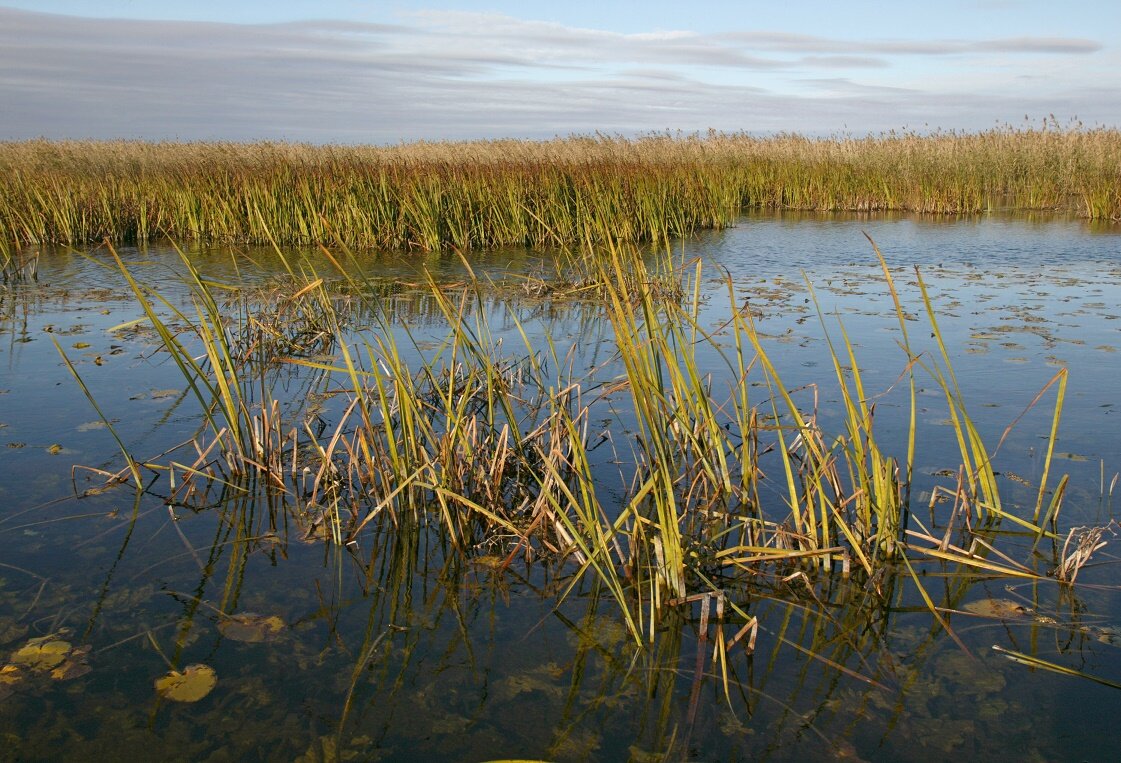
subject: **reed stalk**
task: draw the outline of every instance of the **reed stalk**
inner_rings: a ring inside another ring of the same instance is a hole
[[[817,306],[840,403],[838,432],[824,430],[815,393],[808,404],[782,380],[776,357],[726,278],[730,315],[720,339],[701,320],[703,266],[684,267],[665,252],[651,261],[602,233],[610,242],[598,257],[573,260],[604,301],[603,314],[612,327],[617,377],[603,381],[593,369],[578,372],[548,336],[543,349],[513,311],[508,314],[526,353],[510,355],[496,336],[478,278],[452,289],[431,279],[421,286],[425,302],[447,329],[435,347],[418,341],[353,273],[349,276],[356,303],[337,299],[322,276],[293,267],[286,294],[273,300],[272,314],[243,305],[232,315],[215,294],[221,289],[183,258],[193,309],[179,309],[109,251],[198,405],[203,424],[196,439],[161,467],[173,482],[172,501],[206,505],[212,488],[260,495],[291,512],[295,522],[335,544],[358,544],[371,533],[426,527],[441,538],[447,554],[465,558],[481,548],[498,548],[508,567],[517,556],[573,565],[567,592],[593,581],[616,602],[634,639],[650,641],[667,609],[714,596],[720,621],[726,588],[771,579],[817,581],[857,575],[878,592],[892,571],[905,569],[934,613],[937,605],[922,587],[914,566],[929,560],[952,562],[976,573],[1038,579],[1043,576],[994,549],[986,532],[1006,521],[1055,538],[1065,476],[1044,509],[1047,468],[1030,518],[1000,500],[994,456],[970,418],[924,280],[917,276],[936,352],[917,352],[908,340],[901,300],[882,254],[880,259],[898,314],[910,405],[903,424],[908,452],[895,457],[883,447],[883,418],[861,372],[856,347],[838,318],[838,335]],[[909,506],[917,447],[915,377],[924,372],[942,391],[962,461],[950,515],[927,529]],[[630,454],[620,459],[620,485],[609,485],[589,439],[589,422],[609,400],[617,422],[628,422]],[[313,376],[339,401],[321,415],[300,407],[289,415],[270,380],[280,366]],[[1058,435],[1066,375],[1058,374],[1047,458]],[[370,320],[358,328],[345,315],[357,307]],[[765,398],[752,400],[747,389],[757,377]],[[309,355],[306,343],[331,351],[330,359]],[[120,442],[136,482],[140,464]],[[728,609],[747,623],[748,613],[729,600]],[[731,380],[726,393],[713,383],[714,376]]]

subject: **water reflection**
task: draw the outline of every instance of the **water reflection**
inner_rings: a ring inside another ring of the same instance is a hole
[[[383,514],[353,538],[337,537],[301,490],[286,494],[234,473],[207,481],[186,471],[153,473],[145,490],[101,489],[103,474],[68,471],[72,462],[116,472],[120,453],[59,362],[54,335],[129,448],[147,458],[197,435],[200,410],[120,283],[91,261],[70,255],[34,282],[1,289],[7,393],[0,398],[0,442],[0,474],[0,646],[5,660],[33,638],[49,636],[88,651],[89,673],[66,680],[25,668],[0,685],[0,729],[18,758],[373,760],[535,758],[556,760],[925,759],[957,755],[1013,760],[1100,756],[1097,725],[1118,706],[1111,687],[1010,660],[992,644],[1085,674],[1118,677],[1115,566],[1108,555],[1081,571],[1077,592],[1059,583],[1027,583],[936,560],[911,573],[902,568],[867,579],[800,575],[797,566],[761,575],[747,586],[732,578],[713,581],[722,594],[670,609],[644,645],[634,644],[614,599],[593,576],[574,581],[574,564],[547,555],[529,556],[490,534],[469,535],[465,554],[422,514]],[[749,217],[737,230],[691,242],[724,266],[765,333],[781,347],[784,380],[819,384],[821,401],[836,399],[821,360],[823,337],[798,269],[805,266],[826,314],[840,312],[879,393],[901,374],[900,352],[883,324],[892,312],[858,230],[868,227],[894,263],[921,262],[968,393],[988,406],[984,434],[996,440],[1061,363],[1074,374],[1061,441],[1072,480],[1064,527],[1109,522],[1109,473],[1121,456],[1102,424],[1110,414],[1121,274],[1113,241],[1066,223],[796,219]],[[558,384],[587,368],[594,385],[618,381],[610,325],[596,300],[538,291],[525,272],[549,274],[549,266],[518,251],[472,265],[491,282],[471,285],[456,258],[387,262],[359,300],[340,285],[331,294],[349,340],[407,326],[409,358],[432,358],[448,339],[447,317],[422,274],[433,273],[448,300],[475,299],[496,348],[523,358],[549,337],[568,366],[549,369]],[[197,251],[209,278],[242,286],[224,304],[231,321],[249,328],[235,352],[269,360],[263,382],[296,411],[311,403],[317,419],[337,423],[347,406],[329,373],[278,359],[314,360],[338,354],[338,334],[316,334],[315,316],[291,312],[269,324],[289,292],[279,272],[262,279],[234,253]],[[972,527],[970,535],[1010,557],[975,548],[995,565],[1047,572],[1069,555],[1064,535],[1039,541],[1010,527]],[[1029,411],[1006,441],[1001,468],[1015,502],[1032,505],[1039,480],[1038,437],[1051,423],[1043,408]],[[932,508],[916,531],[963,545],[932,488],[950,437],[932,420],[917,490]],[[156,695],[154,679],[197,663],[213,667],[219,682],[199,703],[180,703]],[[616,496],[627,494],[618,461],[634,457],[619,440],[596,451],[595,475]],[[133,264],[181,274],[156,247],[122,253]],[[701,316],[715,330],[727,320],[727,303],[715,285]],[[602,427],[621,418],[609,395],[591,406],[589,419]],[[917,309],[915,282],[898,270],[906,301]],[[189,293],[168,279],[166,291],[182,309]],[[252,409],[265,399],[251,386],[244,397]],[[715,375],[723,367],[715,351],[704,368]],[[266,634],[242,638],[271,617]],[[713,647],[734,642],[724,662]],[[935,417],[937,397],[920,389]],[[899,403],[885,394],[881,411]]]

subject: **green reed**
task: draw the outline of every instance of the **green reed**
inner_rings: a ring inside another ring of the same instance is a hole
[[[743,133],[684,136],[653,135],[632,139],[596,135],[540,142],[512,141],[408,144],[389,148],[270,143],[0,142],[0,168],[7,180],[0,190],[0,239],[7,244],[143,241],[153,237],[243,243],[318,244],[339,240],[357,249],[469,249],[513,245],[569,245],[586,243],[657,241],[732,224],[744,208],[819,210],[903,210],[925,213],[971,214],[999,209],[1054,210],[1099,219],[1121,219],[1121,133],[1114,129],[1061,126],[1049,121],[1039,126],[1007,127],[980,132],[889,133],[876,136],[815,139],[785,134],[761,139]]]
[[[184,261],[193,309],[178,309],[116,257],[117,264],[199,406],[204,424],[195,438],[159,462],[134,459],[122,443],[135,482],[142,466],[168,473],[175,503],[207,506],[214,489],[255,493],[291,513],[296,525],[334,544],[359,543],[366,535],[423,526],[436,531],[449,555],[467,558],[483,549],[499,552],[503,569],[518,560],[541,560],[574,573],[561,596],[592,581],[617,603],[634,639],[651,643],[667,611],[700,601],[716,622],[751,623],[749,612],[728,592],[799,575],[808,582],[856,576],[877,592],[893,588],[896,576],[908,574],[935,617],[949,627],[914,567],[932,561],[957,565],[961,575],[990,574],[1036,580],[1046,577],[995,548],[993,530],[1006,522],[1057,542],[1064,477],[1045,506],[1050,468],[1045,468],[1036,503],[1025,516],[1001,500],[991,449],[970,418],[921,273],[917,281],[934,347],[921,352],[910,342],[901,298],[885,261],[879,257],[900,324],[900,366],[910,404],[901,423],[907,453],[894,455],[883,446],[883,418],[861,373],[857,352],[843,325],[818,312],[840,398],[838,431],[826,431],[816,402],[784,384],[772,351],[727,279],[729,319],[715,329],[701,325],[703,265],[676,262],[667,251],[649,261],[633,248],[610,243],[601,255],[572,259],[573,277],[598,298],[612,330],[617,377],[603,380],[593,369],[573,369],[573,357],[507,313],[522,348],[504,348],[488,318],[487,287],[469,272],[465,283],[452,287],[429,279],[419,295],[447,329],[436,346],[419,342],[346,257],[331,256],[351,284],[347,300],[332,291],[322,276],[290,267],[285,289],[269,298],[270,308],[235,298],[232,311],[216,294],[222,289]],[[953,499],[948,516],[923,519],[910,500],[919,450],[914,381],[921,374],[942,392],[961,460],[958,480],[935,489]],[[334,400],[330,413],[305,406],[287,412],[271,381],[283,367],[308,375]],[[615,442],[621,484],[609,485],[588,430],[607,408],[633,431]],[[1049,462],[1058,431],[1067,375],[1059,373],[1047,453]],[[721,627],[715,651],[726,683],[726,651],[746,633],[725,637]],[[1078,570],[1054,561],[1070,581]],[[1063,558],[1086,561],[1067,548]],[[1041,403],[1046,387],[1027,407]]]

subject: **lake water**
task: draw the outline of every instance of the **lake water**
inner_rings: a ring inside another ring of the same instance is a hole
[[[950,565],[926,564],[918,572],[957,640],[937,623],[906,575],[880,580],[881,593],[836,577],[811,584],[798,577],[727,589],[726,596],[759,620],[754,654],[733,648],[723,676],[709,658],[715,630],[700,634],[700,605],[668,610],[651,645],[637,649],[609,595],[585,581],[561,600],[576,565],[494,565],[500,543],[464,561],[430,528],[377,529],[345,548],[325,542],[283,509],[227,494],[195,509],[169,504],[166,475],[139,496],[126,486],[83,494],[125,466],[113,431],[136,458],[151,459],[190,438],[199,426],[198,406],[106,252],[44,251],[36,278],[0,284],[0,665],[21,664],[0,677],[0,760],[595,760],[998,760],[1113,759],[1110,730],[1121,705],[1121,577],[1111,525],[1075,587],[992,575],[964,577]],[[1008,502],[1032,507],[1052,418],[1054,387],[1031,407],[1036,394],[1064,367],[1070,374],[1053,471],[1070,475],[1059,530],[1112,522],[1111,480],[1121,466],[1121,227],[1054,218],[936,218],[767,214],[674,245],[679,262],[703,261],[700,322],[719,337],[731,313],[725,278],[753,311],[787,387],[816,386],[822,423],[838,425],[836,383],[823,329],[806,283],[812,284],[834,343],[843,319],[869,389],[880,394],[876,420],[888,451],[905,453],[906,400],[897,384],[906,366],[892,301],[866,232],[884,252],[909,313],[924,313],[913,265],[927,284],[964,398],[990,448],[1015,420],[996,457]],[[494,340],[516,353],[551,341],[579,375],[607,383],[620,375],[609,324],[599,304],[514,295],[526,276],[553,273],[552,257],[519,250],[480,254],[470,265],[494,286],[483,299]],[[376,301],[411,330],[420,357],[448,331],[424,286],[425,272],[457,294],[467,274],[455,256],[397,256],[369,265]],[[921,519],[932,489],[959,463],[940,391],[922,384],[914,505]],[[281,264],[265,250],[194,249],[190,259],[214,282],[247,286],[279,274]],[[172,247],[121,248],[133,274],[181,309],[188,307],[182,264]],[[607,400],[592,416],[615,437],[593,464],[602,491],[624,501],[627,416]],[[321,421],[341,415],[329,382],[297,365],[272,377],[288,411],[322,398]],[[153,685],[170,667],[210,665],[218,683],[197,703],[160,699]],[[1003,554],[1043,571],[1054,547],[1004,526],[997,533]],[[716,390],[728,388],[719,352],[700,355]],[[1072,675],[1010,659],[993,645],[1082,675]],[[324,256],[292,251],[289,258],[332,272]],[[63,350],[101,412],[94,409],[57,349]],[[257,613],[241,632],[230,627],[232,613]],[[918,350],[936,351],[928,332],[911,336]],[[989,601],[1007,608],[985,617]],[[354,336],[367,330],[359,310]]]

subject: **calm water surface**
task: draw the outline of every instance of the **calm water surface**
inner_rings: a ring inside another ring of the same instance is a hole
[[[372,533],[343,549],[310,538],[297,521],[254,501],[231,499],[197,511],[165,505],[169,486],[158,480],[140,497],[123,488],[76,498],[124,463],[114,439],[59,356],[59,345],[130,452],[149,459],[193,436],[200,418],[178,372],[104,253],[49,252],[40,259],[38,280],[0,286],[0,667],[33,639],[50,635],[79,650],[66,658],[80,675],[53,677],[45,669],[0,686],[0,760],[491,760],[749,760],[1114,759],[1109,731],[1120,708],[1121,626],[1120,576],[1112,530],[1075,587],[957,576],[933,563],[921,570],[929,593],[946,609],[994,598],[1022,603],[1024,614],[1001,619],[947,613],[960,647],[936,624],[907,577],[884,581],[885,596],[872,606],[867,591],[839,579],[812,586],[796,579],[726,593],[761,623],[753,657],[733,651],[726,688],[708,659],[697,675],[699,608],[669,614],[653,645],[636,651],[611,600],[588,582],[557,603],[575,569],[516,564],[500,574],[486,561],[504,548],[480,549],[476,562],[446,554],[435,532]],[[816,385],[822,421],[835,422],[836,387],[824,332],[839,342],[841,320],[854,344],[888,449],[905,452],[906,396],[893,387],[905,366],[892,301],[865,231],[886,256],[908,312],[922,315],[915,265],[926,282],[969,409],[991,448],[1015,420],[997,456],[1009,502],[1032,507],[1054,400],[1053,389],[1033,408],[1032,399],[1062,367],[1070,374],[1054,470],[1071,475],[1061,528],[1112,521],[1110,481],[1120,467],[1121,228],[1061,220],[758,215],[675,246],[681,262],[704,261],[702,322],[720,335],[734,303],[752,308],[788,387]],[[517,354],[520,323],[537,343],[547,336],[594,379],[616,379],[610,327],[598,305],[533,299],[511,302],[498,287],[486,302],[494,337]],[[446,334],[446,326],[422,288],[425,271],[453,291],[466,275],[454,257],[384,257],[371,267],[381,301],[411,329],[421,354]],[[941,393],[923,387],[915,492],[919,506],[958,463]],[[268,252],[200,249],[191,258],[215,282],[244,285],[281,272]],[[136,275],[183,309],[189,303],[174,249],[121,249]],[[159,701],[152,684],[171,665],[209,664],[219,677],[213,692],[194,704]],[[501,285],[553,271],[549,256],[505,250],[471,260],[475,271]],[[295,407],[322,394],[324,420],[339,414],[325,388],[295,367],[277,375],[275,391]],[[276,616],[284,626],[265,641],[241,641],[219,626],[222,611]],[[1007,527],[1000,549],[1045,570],[1047,553]],[[993,644],[1103,679],[1108,683],[1042,670],[1004,658]],[[624,500],[616,452],[597,451],[601,489]],[[607,401],[596,412],[622,450],[629,421]],[[703,356],[717,390],[728,386],[719,353]],[[315,252],[291,253],[326,274],[331,269]],[[935,352],[929,331],[911,336],[917,347]]]

